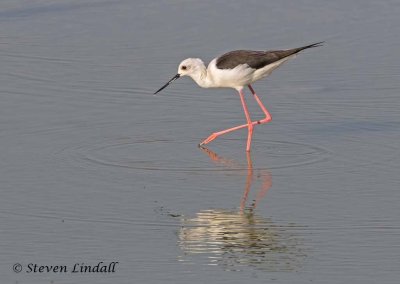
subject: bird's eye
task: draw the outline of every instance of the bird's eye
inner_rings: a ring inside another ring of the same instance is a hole
[[[187,69],[187,65],[186,67],[185,65],[181,67],[182,70],[186,70]]]

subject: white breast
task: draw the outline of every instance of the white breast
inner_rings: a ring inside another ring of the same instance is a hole
[[[213,84],[212,88],[213,87],[227,87],[236,89],[244,86],[251,83],[253,75],[255,69],[250,68],[248,65],[240,65],[232,69],[218,69],[216,66],[216,58],[209,63],[207,70],[207,76]]]
[[[241,89],[242,87],[252,83],[266,77],[271,74],[273,70],[277,68],[285,62],[290,59],[297,56],[294,54],[266,66],[260,69],[255,69],[251,68],[246,64],[239,65],[232,69],[218,69],[216,66],[216,59],[213,59],[208,66],[207,71],[207,78],[210,82],[209,87],[225,87],[237,89]]]

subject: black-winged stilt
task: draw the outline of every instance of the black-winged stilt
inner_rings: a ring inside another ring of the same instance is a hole
[[[316,43],[297,48],[285,50],[257,51],[245,50],[237,50],[226,53],[212,60],[209,64],[207,68],[202,60],[198,58],[189,58],[182,61],[179,65],[177,74],[155,93],[155,94],[161,91],[178,78],[185,76],[190,76],[200,87],[207,88],[220,88],[224,87],[236,89],[239,94],[246,118],[247,124],[240,125],[232,128],[213,133],[206,139],[199,144],[204,145],[212,141],[222,135],[246,127],[248,128],[248,134],[246,151],[250,151],[254,125],[268,123],[272,118],[270,114],[257,95],[251,85],[252,83],[268,76],[275,69],[288,60],[295,57],[301,51],[310,48],[321,46],[323,42]],[[243,88],[247,85],[256,101],[265,115],[264,119],[252,121],[244,98]]]

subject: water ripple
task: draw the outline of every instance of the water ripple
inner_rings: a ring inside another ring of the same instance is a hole
[[[95,165],[153,171],[203,172],[216,171],[243,171],[245,168],[241,166],[226,168],[216,166],[212,167],[203,157],[188,159],[185,154],[186,147],[190,147],[189,151],[193,152],[192,148],[199,141],[189,140],[179,142],[180,151],[175,148],[178,142],[170,139],[135,139],[127,137],[122,137],[118,139],[101,141],[95,144],[84,144],[78,145],[64,149],[58,153],[59,155],[68,156],[73,164],[80,166],[84,165],[89,167]],[[268,169],[286,168],[317,163],[325,160],[331,155],[328,151],[322,148],[316,146],[299,143],[283,141],[257,141],[259,148],[256,155],[262,155],[268,158]],[[219,144],[233,140],[231,139],[221,139]]]

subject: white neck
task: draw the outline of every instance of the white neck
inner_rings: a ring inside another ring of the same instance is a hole
[[[214,85],[210,77],[204,64],[197,66],[198,70],[197,68],[196,72],[192,73],[189,75],[200,87],[205,88],[209,88],[213,86]]]

